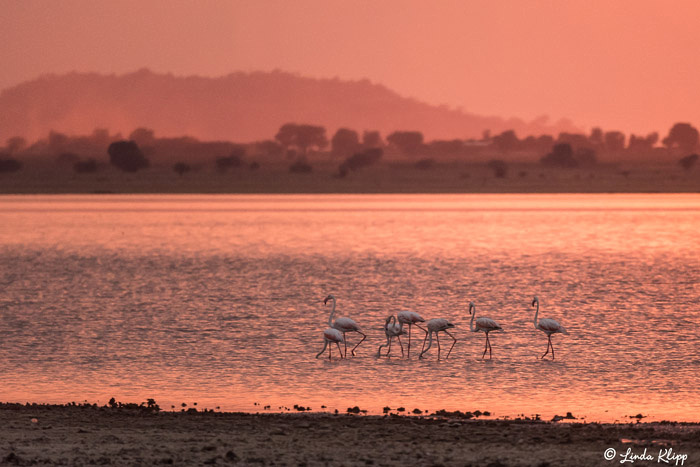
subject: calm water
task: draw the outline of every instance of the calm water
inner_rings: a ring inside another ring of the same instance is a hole
[[[610,421],[641,412],[653,419],[700,420],[700,285],[700,195],[431,195],[281,196],[0,196],[0,400],[52,402],[156,399],[162,405],[198,402],[199,407],[257,411],[254,401],[276,407],[299,403],[316,409],[355,406],[379,412],[383,406],[429,409],[491,410],[496,416],[566,413]],[[449,360],[437,362],[433,350],[424,361],[375,358],[377,346],[385,340],[381,328],[385,316],[407,308],[426,318],[445,317],[455,322],[458,341]],[[341,361],[313,358],[320,348],[330,309],[321,302],[328,292],[337,296],[339,316],[352,317],[369,333],[356,358]],[[541,300],[540,316],[558,319],[571,333],[553,337],[557,360],[541,361],[547,338],[534,328],[530,302],[535,293]],[[480,361],[484,335],[468,332],[468,301],[476,302],[478,315],[494,318],[507,332],[492,335],[493,361]]]

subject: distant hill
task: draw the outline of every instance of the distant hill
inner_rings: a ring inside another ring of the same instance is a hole
[[[314,79],[283,72],[234,73],[220,78],[178,77],[168,74],[158,74],[145,69],[123,75],[104,75],[93,73],[71,73],[64,75],[45,75],[0,92],[0,145],[11,136],[22,136],[30,140],[46,136],[50,130],[71,134],[88,134],[98,127],[128,135],[135,127],[153,128],[158,136],[175,136],[188,135],[204,140],[228,140],[244,142],[273,138],[279,127],[288,122],[319,124],[327,127],[329,138],[338,127],[348,127],[357,130],[381,130],[383,137],[395,130],[422,130],[427,139],[444,138],[479,138],[487,128],[493,134],[513,128],[520,136],[578,130],[568,120],[549,125],[545,116],[529,123],[521,120],[481,116],[423,103],[413,99],[403,97],[383,86],[367,81],[345,81],[337,79]]]

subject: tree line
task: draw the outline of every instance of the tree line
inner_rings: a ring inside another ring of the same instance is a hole
[[[23,158],[52,157],[58,164],[70,166],[79,174],[99,171],[106,154],[111,165],[127,172],[134,172],[151,166],[154,161],[158,164],[171,164],[176,173],[182,176],[205,161],[211,161],[220,172],[242,167],[254,170],[260,167],[261,161],[288,160],[292,172],[311,172],[314,159],[325,157],[338,161],[338,176],[343,177],[350,172],[375,163],[386,154],[415,161],[418,168],[430,168],[436,159],[447,158],[473,160],[480,156],[491,157],[490,165],[496,173],[501,173],[504,162],[527,156],[545,165],[564,168],[593,166],[603,157],[607,160],[623,158],[632,159],[651,156],[660,161],[676,161],[686,169],[692,168],[698,160],[697,152],[700,141],[698,130],[689,123],[675,123],[662,140],[657,133],[627,136],[620,131],[605,131],[596,127],[589,133],[561,133],[556,137],[549,135],[530,136],[520,139],[512,129],[492,136],[487,130],[480,139],[425,140],[421,131],[395,131],[383,138],[379,131],[365,131],[361,134],[353,129],[339,128],[330,139],[324,126],[288,123],[281,126],[273,138],[246,144],[223,141],[205,142],[190,137],[157,138],[152,129],[138,128],[125,138],[118,134],[112,135],[106,129],[97,129],[90,135],[73,137],[51,131],[48,137],[29,144],[23,137],[11,137],[0,151],[0,171],[7,172],[21,170]]]

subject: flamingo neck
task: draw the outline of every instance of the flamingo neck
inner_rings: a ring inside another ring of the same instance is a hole
[[[470,306],[470,311],[471,311],[473,307],[473,311],[471,314],[470,326],[470,330],[473,332],[476,332],[476,330],[473,324],[475,317],[475,306]]]
[[[536,312],[534,316],[534,325],[536,329],[538,327],[538,323],[537,319],[539,310],[539,301],[536,301]]]
[[[329,316],[329,320],[328,323],[329,327],[332,327],[332,323],[336,308],[336,300],[333,296],[332,300],[333,304],[332,305],[332,309]]]
[[[386,319],[385,326],[384,325],[385,334],[389,335],[389,326],[391,325],[392,329],[395,322],[395,317],[392,315]]]

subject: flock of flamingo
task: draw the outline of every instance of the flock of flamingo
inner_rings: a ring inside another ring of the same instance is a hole
[[[419,359],[431,348],[434,333],[437,343],[439,361],[441,349],[438,333],[443,332],[449,336],[453,341],[445,358],[448,358],[457,340],[447,329],[456,327],[446,318],[436,318],[428,320],[425,328],[419,324],[426,322],[418,313],[410,311],[401,311],[396,316],[390,315],[385,319],[384,330],[387,341],[378,348],[377,357],[381,356],[382,347],[388,347],[386,356],[390,355],[393,338],[397,339],[401,348],[402,358],[404,354],[404,349],[399,336],[407,334],[403,326],[408,325],[408,343],[407,358],[410,359],[411,339],[411,330],[414,325],[421,329],[425,334]],[[367,337],[355,321],[346,317],[341,317],[333,321],[336,309],[336,298],[332,295],[328,295],[324,300],[324,305],[332,300],[332,309],[329,316],[328,323],[329,327],[323,331],[324,343],[323,349],[316,355],[318,359],[328,348],[328,358],[331,359],[332,344],[336,343],[340,358],[347,358],[347,346],[346,333],[353,332],[359,333],[363,337],[351,350],[351,355],[355,357],[355,350]],[[554,360],[554,350],[551,339],[552,334],[558,333],[569,334],[555,319],[543,318],[538,321],[539,301],[535,295],[530,306],[536,307],[534,318],[534,328],[545,333],[548,338],[547,351],[541,356],[542,360],[550,352]],[[470,321],[470,332],[484,332],[486,337],[485,345],[482,360],[488,352],[491,359],[492,351],[489,339],[489,332],[503,330],[501,326],[495,321],[486,317],[475,318],[476,310],[474,303],[470,301],[469,305]],[[341,350],[340,343],[344,343],[345,351]]]

